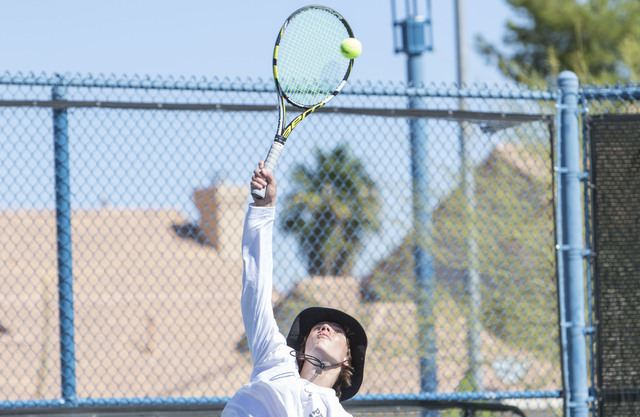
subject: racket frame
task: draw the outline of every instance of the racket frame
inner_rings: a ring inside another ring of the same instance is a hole
[[[277,129],[274,139],[265,160],[264,168],[273,172],[281,155],[285,144],[292,130],[303,120],[309,115],[325,105],[337,95],[342,89],[346,83],[353,67],[354,60],[350,59],[345,73],[342,80],[331,93],[318,103],[313,105],[305,105],[297,102],[290,98],[284,91],[280,83],[278,71],[278,57],[280,42],[290,21],[299,14],[309,9],[322,9],[334,15],[344,25],[349,37],[354,37],[353,31],[345,18],[336,11],[326,6],[314,5],[310,5],[301,8],[293,12],[285,21],[278,34],[274,47],[272,69],[278,100],[279,113]],[[286,102],[297,108],[304,110],[297,116],[285,127],[286,117]],[[252,189],[251,194],[255,197],[260,199],[264,198],[266,191],[266,187],[259,189]]]

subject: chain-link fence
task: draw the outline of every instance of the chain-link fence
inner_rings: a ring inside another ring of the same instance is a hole
[[[19,74],[0,77],[0,358],[0,399],[6,407],[57,406],[69,399],[81,404],[222,403],[249,379],[252,363],[244,341],[240,304],[242,265],[240,242],[251,172],[269,148],[277,122],[276,96],[270,83],[223,80],[32,76]],[[362,320],[369,337],[365,379],[357,399],[501,400],[534,415],[562,415],[562,371],[559,338],[555,245],[553,151],[554,92],[499,89],[409,88],[400,85],[353,83],[326,108],[305,119],[292,134],[276,171],[280,191],[275,234],[274,309],[284,333],[301,307],[321,304],[345,310]],[[420,108],[408,108],[409,98],[420,98]],[[424,146],[423,159],[416,159],[416,146]],[[427,176],[416,178],[418,164]]]

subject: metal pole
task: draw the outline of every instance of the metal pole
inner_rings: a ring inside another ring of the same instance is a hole
[[[567,369],[569,374],[567,379],[567,417],[587,417],[589,397],[588,390],[588,378],[586,348],[585,291],[584,239],[583,235],[584,223],[581,193],[581,163],[578,112],[578,95],[579,79],[573,72],[565,71],[558,76],[558,84],[561,91],[560,144],[561,151],[559,169],[561,188],[561,239],[560,244],[564,277],[565,311],[566,317],[562,317],[563,329],[566,333],[568,362]]]
[[[479,391],[483,389],[483,377],[482,368],[483,356],[480,348],[481,344],[480,337],[482,326],[480,319],[481,315],[481,300],[480,287],[481,283],[478,264],[479,260],[478,233],[475,220],[475,179],[469,152],[468,139],[469,122],[460,121],[460,127],[459,140],[460,146],[461,186],[464,199],[465,213],[465,225],[469,231],[466,243],[468,290],[469,297],[468,328],[469,372],[474,390]],[[466,83],[466,64],[464,32],[464,0],[455,0],[455,25],[457,65],[457,87],[461,90]],[[466,110],[466,104],[464,98],[459,98],[459,110]]]
[[[428,170],[430,158],[428,150],[427,121],[423,119],[413,119],[409,121],[410,129],[411,161],[411,169],[413,181],[413,229],[415,234],[414,243],[414,251],[415,273],[418,291],[419,344],[420,348],[420,383],[422,392],[436,392],[438,384],[436,375],[437,365],[435,360],[437,352],[435,344],[435,328],[433,311],[435,286],[433,263],[429,249],[429,245],[432,240],[432,204],[429,200],[431,193],[429,181],[430,177]],[[408,59],[408,80],[411,85],[418,86],[423,84],[422,57],[417,54],[409,54]],[[411,97],[409,103],[410,108],[415,109],[426,108],[423,98]]]
[[[421,392],[433,393],[438,391],[436,354],[435,321],[433,312],[435,285],[433,262],[429,249],[432,239],[432,213],[435,202],[430,200],[434,197],[429,182],[431,176],[427,167],[433,166],[430,160],[427,132],[428,122],[424,119],[413,119],[409,121],[411,154],[411,167],[413,187],[412,199],[414,240],[413,244],[414,270],[416,280],[419,335],[418,334]],[[418,87],[425,85],[422,53],[426,50],[431,50],[430,21],[430,2],[426,0],[425,15],[419,14],[416,0],[405,5],[406,19],[399,23],[393,23],[402,27],[402,47],[395,51],[407,53],[407,77],[409,86]],[[424,98],[414,95],[409,98],[409,107],[413,109],[423,109],[427,107]],[[438,413],[429,411],[422,416],[438,415]],[[395,3],[393,7],[395,17]]]
[[[418,336],[421,392],[432,393],[437,392],[437,367],[436,360],[437,350],[435,342],[435,320],[433,311],[435,283],[432,256],[429,251],[429,246],[432,242],[432,213],[435,203],[429,199],[434,197],[429,186],[429,167],[433,165],[430,161],[427,133],[428,124],[425,119],[409,119],[411,155],[413,226],[414,239],[413,244],[414,271],[416,282],[416,293],[415,298],[418,311]],[[403,52],[407,54],[407,77],[409,86],[418,87],[425,85],[422,61],[422,52],[432,49],[431,40],[431,13],[430,0],[425,0],[424,14],[418,13],[418,4],[416,0],[405,2],[406,20],[396,21],[396,1],[392,0],[392,17],[394,28],[394,47],[396,53]],[[427,107],[423,98],[416,94],[409,97],[409,107],[413,109],[423,109]],[[396,28],[402,28],[401,44],[399,46]],[[423,416],[439,415],[434,411],[426,411]]]
[[[58,279],[60,330],[61,380],[62,398],[64,402],[72,404],[76,402],[76,387],[73,294],[71,222],[69,167],[68,128],[67,109],[53,109],[55,184],[58,264]],[[52,88],[52,100],[65,100],[65,87],[58,85]]]

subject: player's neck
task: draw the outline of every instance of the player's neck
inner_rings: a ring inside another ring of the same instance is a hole
[[[322,369],[311,364],[305,361],[302,368],[300,372],[301,377],[319,386],[327,388],[332,388],[339,376],[342,367],[338,367],[331,369]]]

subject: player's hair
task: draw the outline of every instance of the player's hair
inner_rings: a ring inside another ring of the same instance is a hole
[[[348,349],[347,353],[347,357],[348,361],[342,367],[339,376],[334,384],[333,388],[337,396],[341,397],[343,388],[347,388],[351,386],[351,378],[353,374],[354,370],[351,364],[352,359],[350,349]]]
[[[351,365],[352,361],[350,346],[350,340],[347,336],[347,362],[344,363],[338,376],[332,388],[333,388],[336,393],[337,398],[341,396],[343,388],[347,388],[351,386],[351,380],[354,370],[353,366]],[[303,339],[300,348],[300,353],[305,353],[305,349],[307,340],[309,335],[306,335]],[[301,370],[304,363],[304,359],[302,357],[298,357],[298,366]],[[349,330],[345,328],[345,334],[349,336]]]

